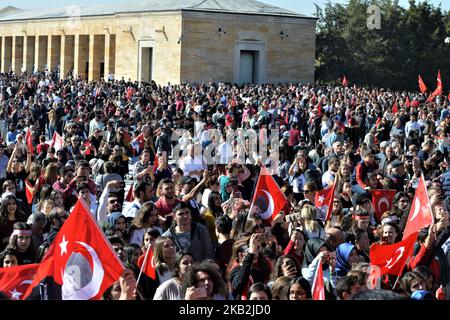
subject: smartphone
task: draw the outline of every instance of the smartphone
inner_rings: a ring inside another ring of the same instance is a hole
[[[199,293],[198,297],[205,298],[207,297],[207,292],[205,287],[199,287],[197,288],[199,292]]]

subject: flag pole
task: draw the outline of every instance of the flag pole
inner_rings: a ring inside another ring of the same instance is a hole
[[[397,276],[397,278],[393,286],[392,285],[392,290],[395,290],[397,285],[400,278],[400,276]]]
[[[428,190],[425,184],[425,181],[424,176],[422,171],[421,173],[421,177],[425,188],[428,204],[429,206],[432,219],[432,223],[434,223],[434,216],[432,211],[431,204],[428,193]]]
[[[143,272],[144,268],[145,269],[148,258],[149,253],[151,248],[151,244],[149,244],[149,247],[147,249],[142,266],[140,270],[140,272],[137,279],[137,286],[139,283],[139,281]]]

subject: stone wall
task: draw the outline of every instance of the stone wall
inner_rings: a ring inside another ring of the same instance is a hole
[[[310,82],[314,81],[315,33],[316,20],[312,19],[185,11],[166,12],[134,13],[107,16],[64,19],[46,19],[27,21],[0,22],[0,29],[2,60],[2,71],[6,71],[11,67],[17,68],[23,63],[27,70],[31,71],[31,61],[41,69],[46,63],[52,67],[59,63],[65,74],[72,65],[79,74],[92,80],[99,79],[99,64],[104,63],[105,78],[111,71],[119,79],[140,80],[140,47],[153,47],[152,79],[162,84],[184,81],[237,81],[239,45],[255,44],[264,48],[263,71],[261,80],[265,82],[275,82],[293,81]],[[288,37],[280,37],[281,30]],[[89,68],[85,71],[88,60]],[[25,53],[25,59],[20,55]],[[62,57],[57,56],[58,51]]]

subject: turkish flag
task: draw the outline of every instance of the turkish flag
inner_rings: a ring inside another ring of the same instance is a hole
[[[133,189],[133,183],[127,193],[126,197],[125,198],[126,201],[131,202],[134,200]]]
[[[421,92],[424,93],[427,91],[427,87],[423,81],[420,75],[419,74],[418,79],[419,87]]]
[[[85,155],[90,155],[91,153],[91,149],[92,145],[90,141],[88,140],[84,143],[84,147],[86,147],[86,150]]]
[[[318,116],[320,116],[322,115],[322,106],[320,100],[317,106],[318,114]]]
[[[156,153],[154,157],[154,161],[153,170],[154,171],[158,168],[159,164],[159,157],[157,153]]]
[[[398,107],[397,101],[395,101],[393,106],[392,109],[392,113],[395,115],[399,112]]]
[[[25,292],[28,288],[31,283],[34,276],[40,264],[28,264],[26,265],[16,266],[5,268],[0,268],[0,292],[2,292],[8,296],[10,296],[11,300],[23,300],[23,296]]]
[[[348,81],[345,75],[344,75],[342,79],[342,85],[345,87],[349,86],[348,85]]]
[[[381,122],[381,117],[378,117],[376,121],[375,126],[378,127]]]
[[[52,138],[51,147],[55,148],[55,152],[63,148],[64,143],[64,139],[60,136],[58,132],[55,131],[53,136]]]
[[[395,195],[397,192],[397,190],[395,190],[373,189],[375,190],[372,190],[372,201],[375,211],[375,217],[377,222],[380,223],[382,214],[385,212],[390,210],[392,206],[393,199]]]
[[[96,222],[86,208],[82,200],[78,200],[72,212],[59,231],[37,271],[32,283],[24,295],[27,299],[78,300],[101,299],[103,294],[122,274],[124,267]]]
[[[315,300],[325,300],[325,290],[323,276],[322,263],[320,259],[315,273],[315,275],[312,287],[312,299]]]
[[[423,176],[421,176],[419,182],[418,186],[416,190],[413,202],[411,206],[406,226],[403,235],[403,239],[405,239],[411,234],[431,224],[433,220],[430,203],[424,181]]]
[[[285,110],[285,124],[288,125],[289,123],[289,104],[287,104]]]
[[[31,129],[28,129],[26,135],[25,139],[28,147],[29,148],[29,152],[32,154],[34,154],[34,150],[32,142]]]
[[[442,94],[442,90],[443,90],[441,78],[440,70],[438,71],[437,82],[437,86],[434,92],[431,94],[427,100],[427,102],[433,101],[431,100],[438,95]]]
[[[405,104],[407,108],[408,106],[408,109],[411,105],[411,103],[409,98],[407,95],[406,100]]]
[[[284,207],[288,205],[288,202],[285,196],[272,176],[265,167],[262,167],[260,175],[258,179],[250,210],[250,212],[255,212],[264,220],[271,220],[282,211]],[[255,211],[257,207],[260,211]]]
[[[400,276],[407,261],[412,255],[414,250],[414,245],[417,238],[418,232],[413,232],[408,237],[400,242],[392,244],[373,244],[370,249],[370,257],[371,265],[376,266],[380,269],[380,276],[387,274],[393,275]]]
[[[25,182],[25,188],[26,196],[28,204],[32,204],[33,198],[33,191],[32,193],[33,188],[27,178],[24,182]]]
[[[140,256],[137,263],[142,272],[146,274],[146,275],[154,280],[156,280],[156,271],[154,257],[153,251],[151,245],[150,247],[145,253]]]
[[[316,192],[315,197],[315,206],[325,212],[326,212],[326,221],[330,220],[332,212],[332,204],[335,191],[335,185],[337,184],[333,184],[333,186]]]

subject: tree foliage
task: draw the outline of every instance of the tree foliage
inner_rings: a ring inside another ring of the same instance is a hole
[[[425,1],[417,3],[413,0],[409,0],[409,8],[404,8],[399,5],[398,0],[349,0],[347,5],[327,3],[323,9],[316,7],[318,20],[317,27],[316,62],[316,80],[320,83],[330,83],[338,81],[345,74],[350,83],[379,87],[398,89],[418,90],[417,77],[420,73],[430,91],[435,89],[437,71],[440,68],[445,91],[450,88],[450,44],[445,44],[445,38],[450,36],[450,12],[443,11],[440,6],[436,7]],[[381,28],[370,30],[367,25],[369,15],[366,10],[371,4],[380,7],[381,17]]]

